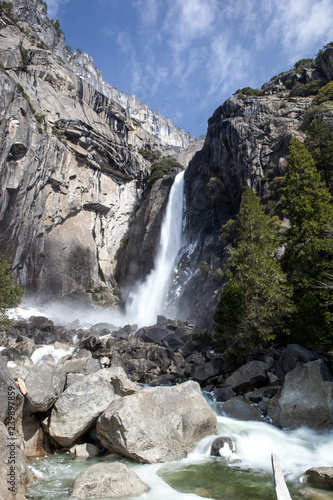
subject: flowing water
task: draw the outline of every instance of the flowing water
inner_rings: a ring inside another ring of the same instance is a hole
[[[137,323],[139,327],[151,325],[156,323],[156,318],[158,314],[163,314],[169,317],[173,316],[172,312],[166,307],[168,290],[177,255],[182,245],[183,200],[184,180],[184,172],[180,172],[176,177],[170,192],[169,198],[165,215],[161,227],[159,246],[152,271],[144,281],[136,285],[135,289],[129,294],[128,302],[126,308],[126,315],[130,323]]]
[[[333,466],[333,434],[318,434],[306,428],[286,432],[262,422],[244,422],[218,415],[218,434],[231,437],[236,447],[235,452],[224,453],[222,457],[211,457],[209,453],[210,447],[216,436],[210,436],[202,440],[187,458],[179,461],[162,464],[138,464],[125,459],[120,460],[137,473],[142,480],[150,487],[150,491],[139,498],[143,500],[196,500],[207,498],[219,500],[274,499],[274,492],[271,463],[271,453],[275,453],[279,459],[293,500],[310,499],[333,500],[333,493],[312,489],[300,483],[303,473],[311,466]],[[35,485],[29,489],[27,497],[31,500],[63,500],[68,499],[69,488],[80,471],[101,460],[113,461],[107,458],[77,459],[68,454],[60,454],[33,461],[29,464],[37,477]],[[221,415],[221,405],[214,404],[213,409]]]

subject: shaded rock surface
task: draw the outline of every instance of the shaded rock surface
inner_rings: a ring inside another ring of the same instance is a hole
[[[148,491],[149,487],[139,478],[135,472],[130,470],[123,464],[118,462],[107,464],[96,464],[81,472],[76,479],[70,493],[72,497],[81,498],[92,498],[96,497],[103,498],[116,498],[132,496],[139,496]]]
[[[302,426],[306,426],[317,431],[323,431],[333,429],[333,401],[332,397],[333,393],[333,379],[329,370],[323,360],[316,360],[297,367],[286,375],[284,384],[280,391],[273,397],[269,405],[267,412],[274,425],[295,429]]]
[[[138,393],[126,397],[112,403],[98,420],[97,425],[97,433],[100,440],[106,448],[111,449],[140,462],[154,463],[180,459],[186,456],[202,438],[216,432],[216,417],[203,398],[198,384],[194,382],[188,382],[171,388],[163,387],[145,388]]]
[[[329,490],[333,490],[333,467],[315,467],[307,470],[303,477],[303,481],[313,487],[323,489]]]

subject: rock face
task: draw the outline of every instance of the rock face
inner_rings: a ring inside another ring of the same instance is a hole
[[[203,398],[198,384],[194,382],[188,382],[171,388],[165,387],[144,388],[142,391],[113,402],[98,420],[97,425],[97,435],[104,446],[140,462],[153,463],[180,459],[186,456],[202,438],[216,432],[216,417]]]
[[[50,417],[49,432],[51,437],[60,445],[69,447],[76,439],[91,427],[99,416],[108,406],[114,398],[114,391],[111,385],[107,381],[102,379],[95,374],[90,374],[79,381],[70,385],[62,394],[54,406]]]
[[[10,260],[21,284],[29,290],[44,295],[71,295],[106,287],[111,291],[116,285],[114,274],[117,250],[128,228],[131,214],[142,194],[142,187],[149,174],[150,165],[138,151],[142,149],[163,148],[158,140],[144,129],[138,121],[130,118],[131,108],[147,124],[147,128],[154,134],[160,126],[156,115],[132,96],[124,108],[124,97],[105,83],[88,56],[70,53],[65,47],[62,33],[56,30],[46,15],[45,6],[40,0],[13,0],[13,13],[17,18],[16,24],[5,16],[0,28],[0,62],[4,69],[0,74],[1,103],[0,108],[1,129],[0,158],[0,249]],[[182,147],[192,141],[190,137],[160,117],[163,143]],[[118,300],[110,291],[98,298],[109,302]],[[82,69],[83,59],[89,59],[89,68]]]
[[[10,436],[6,428],[2,422],[0,422],[0,460],[1,464],[0,471],[0,495],[2,500],[25,500],[25,490],[33,481],[33,477],[32,473],[24,460],[24,457],[20,449],[17,445],[17,436],[13,440],[13,436]],[[8,463],[11,459],[15,462]]]
[[[271,418],[274,425],[291,429],[295,429],[302,426],[306,426],[317,431],[327,431],[333,429],[333,401],[332,397],[333,391],[333,379],[328,369],[323,360],[316,360],[297,367],[286,375],[285,381],[283,387],[272,399],[268,407],[267,414]]]
[[[122,463],[116,462],[108,464],[96,464],[81,472],[76,479],[71,490],[71,496],[77,498],[92,498],[96,497],[103,498],[114,498],[139,496],[147,492],[149,488],[134,472],[130,470]]]

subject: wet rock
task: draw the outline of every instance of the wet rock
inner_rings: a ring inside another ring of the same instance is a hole
[[[261,361],[250,361],[244,365],[234,372],[231,376],[226,379],[225,384],[226,387],[229,386],[237,393],[243,393],[254,388],[259,387],[267,383],[267,372],[269,369],[269,365]]]
[[[35,413],[31,411],[26,401],[23,406],[22,421],[22,435],[24,443],[24,447],[25,453],[27,458],[34,457],[40,457],[45,455],[46,451],[44,448],[44,436],[42,428],[40,422]]]
[[[134,472],[129,470],[124,464],[117,462],[106,464],[96,464],[84,470],[78,475],[70,492],[71,496],[77,498],[114,498],[139,496],[147,492],[149,488]]]
[[[264,421],[263,417],[257,407],[253,406],[250,402],[239,396],[237,396],[224,403],[223,407],[223,411],[226,416],[240,420],[247,421]]]
[[[220,455],[221,457],[220,450],[220,449],[225,447],[226,445],[229,449],[231,453],[235,451],[235,445],[231,438],[226,436],[218,436],[214,441],[211,446],[210,453],[210,455],[219,457]]]
[[[268,407],[267,414],[272,419],[272,423],[277,426],[293,429],[303,426],[322,432],[333,429],[333,383],[331,375],[323,360],[317,360],[297,367],[286,375],[284,384],[280,391],[273,397]]]
[[[47,363],[43,358],[31,370],[25,380],[25,384],[27,392],[26,398],[30,407],[33,412],[46,412],[53,404],[60,395],[64,388],[66,381],[66,371],[64,367]]]
[[[224,388],[219,388],[214,391],[214,395],[216,399],[217,402],[223,402],[227,401],[232,398],[236,395],[234,391],[233,391],[231,387],[222,387]]]
[[[141,462],[153,463],[179,459],[185,457],[203,437],[216,433],[216,417],[204,399],[198,384],[192,381],[173,387],[155,387],[145,388],[139,392],[121,399],[112,403],[98,420],[96,428],[99,439],[105,447]]]
[[[333,490],[333,467],[315,467],[307,470],[303,477],[303,482],[315,488],[323,489],[328,490]]]
[[[258,403],[264,398],[270,399],[271,398],[277,393],[280,388],[280,386],[270,386],[266,387],[263,387],[254,391],[251,392],[245,395],[246,398],[255,403]]]
[[[69,386],[61,395],[53,407],[50,418],[49,427],[49,434],[56,442],[62,446],[68,447],[72,445],[76,439],[89,429],[108,406],[114,398],[114,392],[113,388],[107,381],[102,379],[95,374],[92,374],[85,377],[81,380]]]

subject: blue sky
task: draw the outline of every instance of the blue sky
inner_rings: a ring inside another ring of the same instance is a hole
[[[79,48],[93,57],[95,65],[102,73],[106,81],[125,93],[134,94],[147,105],[168,117],[178,126],[198,137],[206,132],[207,121],[217,107],[237,89],[247,86],[258,88],[273,76],[292,67],[300,58],[313,57],[323,45],[333,40],[333,0],[47,0],[49,17],[60,20],[60,26],[66,36],[66,43],[74,49]]]

